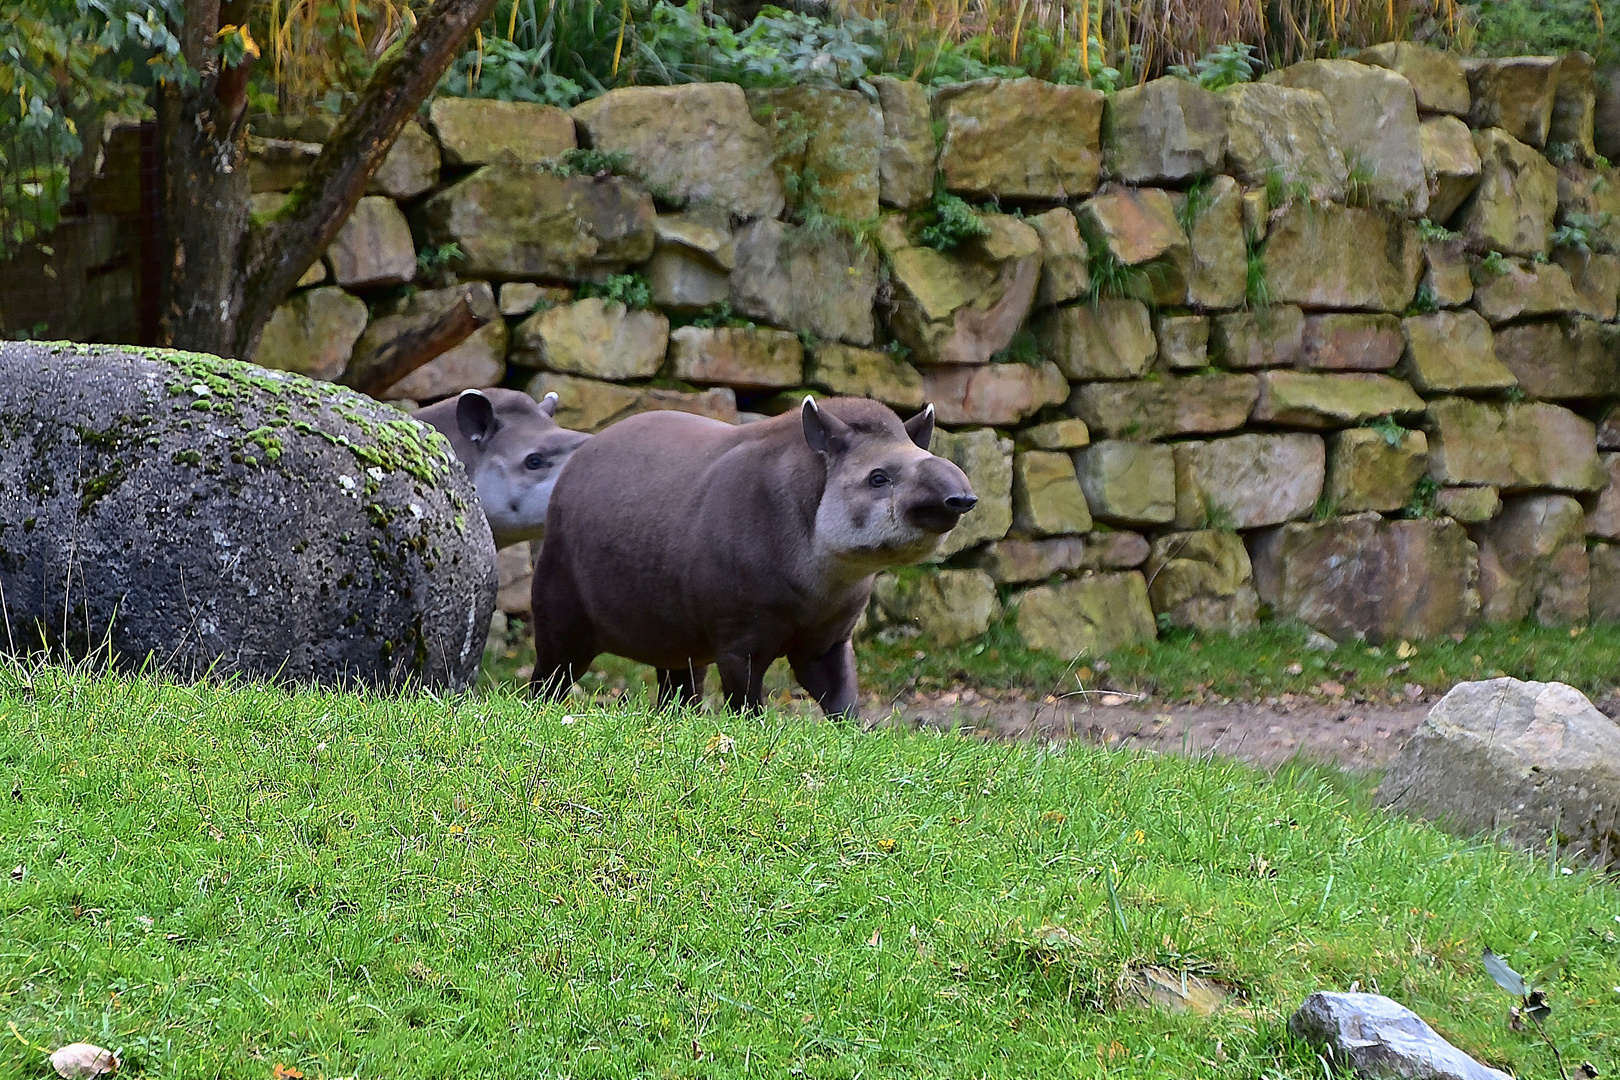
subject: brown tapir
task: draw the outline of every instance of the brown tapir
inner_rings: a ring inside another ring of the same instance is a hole
[[[742,426],[678,412],[654,412],[627,418],[594,437],[574,454],[553,493],[544,546],[532,581],[537,655],[532,686],[556,697],[604,651],[658,667],[661,705],[675,696],[692,701],[710,662],[718,664],[726,700],[733,708],[759,706],[765,669],[778,657],[787,656],[797,679],[829,715],[855,714],[857,683],[851,635],[879,569],[921,561],[977,500],[965,475],[953,463],[927,452],[934,421],[932,406],[905,423],[886,406],[865,399],[806,399],[799,411]]]
[[[472,389],[414,413],[415,418],[435,427],[448,438],[475,487],[498,549],[543,536],[550,497],[566,460],[590,435],[560,427],[553,418],[559,398],[550,392],[540,403],[521,391],[500,388],[484,390]]]

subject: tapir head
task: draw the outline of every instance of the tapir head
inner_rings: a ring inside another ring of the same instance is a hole
[[[506,390],[466,390],[456,402],[456,428],[467,446],[456,446],[474,486],[498,548],[542,537],[552,490],[568,458],[590,435],[560,427],[554,419],[558,398],[553,392],[538,403],[522,392]]]
[[[913,563],[929,556],[940,540],[978,501],[965,474],[953,463],[927,451],[935,420],[931,404],[903,425],[891,409],[873,402],[835,401],[822,408],[808,395],[800,409],[805,441],[826,463],[826,480],[815,523],[817,548],[835,557],[876,568]]]

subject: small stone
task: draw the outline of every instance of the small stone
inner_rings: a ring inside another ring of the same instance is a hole
[[[497,551],[496,562],[498,585],[496,606],[498,611],[514,615],[528,615],[531,610],[531,599],[532,569],[537,551],[532,551],[529,541],[520,541]]]
[[[874,584],[872,596],[883,623],[915,627],[925,639],[940,647],[951,647],[981,636],[1000,612],[994,580],[981,570],[935,570],[925,573],[914,571],[902,574],[891,572],[880,574]]]
[[[1094,248],[1101,248],[1124,265],[1133,266],[1144,264],[1187,248],[1189,241],[1177,217],[1175,204],[1167,192],[1156,188],[1125,188],[1110,184],[1095,196],[1082,204],[1078,212],[1080,228]]]
[[[662,366],[670,337],[668,318],[656,311],[628,310],[624,304],[597,297],[549,307],[527,318],[514,332],[514,351],[529,358],[520,365],[615,381],[645,378],[655,375]]]
[[[1028,224],[1035,229],[1040,238],[1042,253],[1041,275],[1034,304],[1038,307],[1067,302],[1082,297],[1090,286],[1088,263],[1089,250],[1081,238],[1078,224],[1073,213],[1066,208],[1059,207],[1027,219]]]
[[[1466,125],[1453,115],[1424,120],[1420,127],[1422,165],[1429,197],[1428,215],[1432,221],[1445,224],[1475,190],[1481,180],[1481,161],[1471,133]]]
[[[1015,424],[1046,407],[1062,403],[1068,396],[1069,388],[1062,372],[1051,361],[1043,361],[1037,366],[1015,362],[972,365],[930,365],[922,370],[924,397],[934,404],[939,421],[948,424],[984,424],[1006,426]]]
[[[1550,231],[1558,205],[1558,172],[1541,154],[1498,127],[1473,131],[1474,144],[1481,161],[1481,179],[1473,194],[1454,215],[1452,224],[1474,250],[1493,250],[1526,257],[1547,252]]]
[[[1424,403],[1406,383],[1392,377],[1372,374],[1321,374],[1286,371],[1265,371],[1260,374],[1260,395],[1252,416],[1253,421],[1318,429],[1355,425],[1380,416],[1418,413],[1424,411]]]
[[[1221,171],[1227,143],[1225,112],[1221,98],[1186,79],[1163,77],[1138,85],[1123,88],[1108,96],[1103,120],[1103,142],[1111,176],[1127,184],[1177,183]]]
[[[1175,435],[1219,433],[1243,427],[1258,396],[1258,383],[1255,376],[1223,373],[1145,381],[1084,383],[1075,388],[1068,401],[1068,410],[1085,420],[1090,430],[1105,438],[1157,439]]]
[[[943,128],[938,166],[949,191],[981,197],[1061,199],[1088,194],[1096,187],[1102,159],[1100,140],[1104,95],[1090,88],[1058,85],[1027,78],[1013,79],[985,79],[952,85],[934,92],[933,115]]]
[[[1021,584],[1045,580],[1057,574],[1074,572],[1082,568],[1086,554],[1086,542],[1079,536],[1058,536],[1039,540],[1008,538],[984,545],[973,556],[974,565],[988,573],[997,584]]]
[[[1245,529],[1273,525],[1310,515],[1324,487],[1325,449],[1321,437],[1303,434],[1250,434],[1221,439],[1176,443],[1173,448],[1175,473],[1175,527],[1180,529],[1225,528]]]
[[[1620,545],[1599,543],[1591,545],[1588,552],[1590,567],[1590,614],[1593,622],[1614,624],[1620,622]]]
[[[1311,995],[1289,1021],[1289,1029],[1298,1037],[1314,1045],[1324,1047],[1334,1060],[1345,1060],[1357,1076],[1378,1077],[1422,1076],[1431,1080],[1511,1080],[1506,1073],[1483,1066],[1440,1037],[1416,1014],[1392,1000],[1376,994],[1320,992]]]
[[[1597,428],[1597,446],[1602,449],[1609,450],[1620,450],[1620,406],[1610,406],[1605,412]]]
[[[1554,404],[1528,401],[1502,407],[1502,440],[1508,450],[1512,479],[1505,487],[1510,490],[1547,489],[1576,493],[1599,491],[1607,484],[1608,478],[1596,452],[1595,428],[1590,422],[1570,410]]]
[[[899,409],[914,410],[922,407],[926,399],[923,378],[913,366],[889,352],[828,343],[819,343],[812,348],[812,360],[806,379],[834,394],[876,399]]]
[[[1208,365],[1208,343],[1210,332],[1210,321],[1208,317],[1195,315],[1177,316],[1156,316],[1154,320],[1154,331],[1158,346],[1158,359],[1163,366],[1174,371],[1198,370]]]
[[[642,271],[649,283],[653,303],[662,310],[684,313],[697,313],[729,301],[731,292],[730,276],[724,271],[716,268],[711,260],[682,245],[659,242],[651,260],[643,266]]]
[[[412,199],[438,184],[441,162],[440,150],[437,141],[413,120],[405,124],[367,188],[367,193],[384,195],[401,200]]]
[[[1027,451],[1015,454],[1013,470],[1013,528],[1021,535],[1035,538],[1054,535],[1084,533],[1092,527],[1092,520],[1077,479],[1074,464],[1069,454],[1063,452]]]
[[[1386,371],[1400,360],[1404,347],[1400,319],[1393,315],[1337,313],[1305,317],[1298,366],[1310,370],[1345,371]]]
[[[362,287],[401,284],[412,280],[417,272],[416,255],[409,225],[393,199],[381,196],[362,197],[326,252],[337,285]]]
[[[1004,538],[1012,524],[1013,442],[992,429],[986,428],[952,433],[936,426],[930,448],[932,452],[953,462],[966,474],[979,502],[944,539],[936,550],[934,560],[941,560],[986,541]]]
[[[1085,553],[1081,568],[1088,570],[1110,570],[1133,569],[1141,566],[1150,555],[1150,544],[1140,533],[1114,530],[1094,532],[1087,535]]]
[[[932,127],[932,119],[927,87],[915,81],[877,75],[871,81],[877,92],[882,115],[883,137],[879,165],[881,202],[885,205],[908,209],[926,202],[932,194],[937,152]]]
[[[1401,313],[1412,303],[1422,267],[1423,248],[1411,223],[1387,211],[1295,202],[1272,223],[1263,253],[1272,301],[1312,308],[1355,309]]]
[[[498,305],[501,315],[508,317],[519,317],[528,315],[543,303],[565,302],[573,298],[570,291],[564,289],[562,297],[552,297],[546,287],[528,282],[507,282],[500,285],[498,296]]]
[[[1095,518],[1119,525],[1147,525],[1169,523],[1176,515],[1176,472],[1171,447],[1157,444],[1105,440],[1073,453],[1075,465],[1089,509]]]
[[[1515,480],[1509,448],[1503,436],[1503,415],[1500,407],[1463,398],[1439,398],[1427,404],[1423,424],[1428,439],[1430,475],[1441,485],[1473,485],[1507,486]]]
[[[1304,313],[1298,306],[1278,305],[1214,316],[1210,341],[1211,353],[1220,365],[1229,369],[1243,371],[1274,367],[1292,366],[1297,363],[1303,346]]]
[[[465,166],[489,164],[510,153],[519,163],[534,164],[555,159],[576,147],[575,123],[565,110],[552,106],[526,102],[439,96],[429,105],[429,120],[437,134],[447,164]]]
[[[1136,379],[1145,372],[1158,350],[1148,309],[1141,301],[1126,299],[1103,299],[1094,304],[1071,305],[1047,310],[1038,314],[1032,326],[1042,353],[1053,360],[1068,379]]]
[[[1156,639],[1156,627],[1143,576],[1136,572],[1098,574],[1029,589],[1015,597],[1017,629],[1027,645],[1069,658],[1102,653]]]
[[[1448,393],[1502,389],[1517,385],[1513,373],[1497,359],[1492,331],[1484,319],[1474,311],[1442,311],[1403,319],[1400,325],[1406,346],[1398,373],[1421,393]]]
[[[1465,524],[1475,524],[1488,521],[1500,511],[1502,505],[1497,488],[1488,487],[1443,487],[1436,493],[1436,504],[1441,514]]]
[[[1556,263],[1542,263],[1505,259],[1506,272],[1494,273],[1482,266],[1476,271],[1473,305],[1493,326],[1517,319],[1576,311],[1580,304],[1566,270]]]
[[[803,347],[796,335],[783,331],[754,327],[728,328],[707,328],[688,326],[674,330],[669,336],[675,378],[699,384],[722,384],[745,389],[766,389],[799,386],[803,380],[804,362]]]
[[[1495,336],[1495,355],[1517,379],[1519,385],[1528,395],[1545,400],[1583,399],[1610,396],[1620,391],[1620,333],[1613,327],[1587,319],[1573,318],[1546,322],[1519,324],[1498,329]]]
[[[1367,511],[1394,512],[1408,504],[1419,481],[1427,472],[1427,439],[1422,431],[1405,431],[1393,442],[1381,431],[1365,428],[1354,428],[1332,433],[1327,439],[1327,480],[1323,495],[1337,513],[1354,513]]]
[[[1424,242],[1424,272],[1420,287],[1420,295],[1425,289],[1439,308],[1452,308],[1467,304],[1473,295],[1473,282],[1465,248],[1460,238],[1444,241]]]
[[[1467,115],[1471,105],[1471,93],[1460,59],[1454,54],[1408,41],[1392,41],[1361,50],[1350,57],[1356,61],[1388,68],[1405,77],[1413,87],[1419,109],[1428,112],[1449,113],[1458,116]]]
[[[1476,129],[1501,129],[1515,139],[1534,147],[1545,146],[1551,122],[1562,58],[1546,56],[1527,56],[1495,59],[1467,59],[1462,63],[1469,82],[1472,104],[1468,119],[1469,126]]]
[[[363,301],[336,287],[321,287],[294,294],[274,310],[251,361],[262,367],[295,372],[326,381],[336,380],[348,366],[354,346],[367,325],[367,309]]]
[[[1076,419],[1063,419],[1021,429],[1015,434],[1019,448],[1039,450],[1064,450],[1077,449],[1090,444],[1090,432],[1083,420]]]
[[[1251,562],[1241,537],[1230,531],[1210,530],[1167,534],[1154,541],[1146,570],[1150,600],[1156,615],[1178,626],[1237,634],[1253,629],[1257,624],[1258,597],[1253,587]]]
[[[736,267],[736,240],[730,225],[729,214],[713,206],[702,206],[684,212],[658,214],[653,223],[657,244],[681,247],[707,260],[716,270],[729,271]]]

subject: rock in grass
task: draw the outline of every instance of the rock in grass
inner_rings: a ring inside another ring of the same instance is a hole
[[[344,389],[201,354],[64,343],[4,343],[0,345],[0,575],[7,606],[9,644],[83,658],[109,645],[118,666],[133,669],[145,662],[182,679],[212,674],[330,685],[465,687],[476,673],[496,590],[493,543],[471,485],[442,437],[391,408]]]
[[[1327,1048],[1335,1060],[1347,1061],[1357,1076],[1365,1078],[1424,1078],[1428,1080],[1509,1080],[1508,1074],[1486,1067],[1445,1041],[1415,1013],[1389,998],[1377,994],[1320,992],[1310,995],[1288,1023],[1292,1033],[1314,1045]]]

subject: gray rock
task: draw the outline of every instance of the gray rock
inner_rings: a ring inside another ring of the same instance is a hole
[[[1186,315],[1182,316],[1157,316],[1154,320],[1154,329],[1158,344],[1158,358],[1162,366],[1173,371],[1185,371],[1201,369],[1209,364],[1208,345],[1210,333],[1210,319],[1204,316]]]
[[[1156,614],[1176,625],[1238,634],[1255,627],[1258,599],[1253,586],[1251,562],[1241,537],[1236,532],[1208,530],[1167,534],[1154,542],[1147,570],[1149,596]]]
[[[1209,345],[1210,353],[1221,366],[1234,370],[1249,370],[1297,364],[1303,346],[1304,316],[1302,309],[1292,305],[1275,305],[1252,311],[1244,311],[1214,316]]]
[[[1545,144],[1551,124],[1562,60],[1555,56],[1521,56],[1491,59],[1469,59],[1462,62],[1468,78],[1472,100],[1468,121],[1474,129],[1501,128],[1516,139],[1538,148]]]
[[[979,501],[973,512],[963,517],[941,543],[933,558],[940,560],[988,540],[998,540],[1005,536],[1012,524],[1013,442],[990,428],[952,433],[936,426],[930,448],[933,453],[950,460],[966,474]]]
[[[425,192],[438,183],[441,161],[439,144],[414,120],[403,127],[381,166],[370,182],[366,193],[386,195],[396,199],[411,199]]]
[[[393,200],[384,196],[366,196],[359,201],[326,252],[337,285],[362,287],[401,284],[413,280],[417,269],[416,256],[409,225]]]
[[[981,570],[938,570],[927,573],[883,573],[875,580],[872,597],[881,625],[899,625],[917,628],[922,636],[938,646],[951,647],[981,636],[1001,611],[992,577]]]
[[[1346,1061],[1357,1076],[1374,1080],[1386,1078],[1421,1078],[1425,1080],[1512,1080],[1507,1074],[1480,1064],[1439,1036],[1417,1014],[1389,998],[1377,994],[1320,992],[1311,995],[1289,1021],[1290,1030],[1298,1037],[1327,1051],[1334,1061]]]
[[[1028,223],[1039,235],[1042,252],[1042,266],[1035,302],[1038,307],[1070,301],[1083,296],[1089,287],[1089,250],[1081,237],[1077,221],[1073,213],[1064,206],[1027,218]]]
[[[1585,517],[1580,503],[1568,495],[1539,494],[1506,500],[1500,515],[1470,531],[1479,548],[1479,589],[1485,622],[1511,625],[1532,616],[1542,625],[1563,626],[1585,623],[1589,614],[1590,569],[1585,541]]]
[[[1243,529],[1274,525],[1309,515],[1323,490],[1325,466],[1324,441],[1316,435],[1247,433],[1228,438],[1177,443],[1173,447],[1175,474],[1176,528],[1197,530],[1207,525]]]
[[[878,93],[883,125],[883,141],[879,156],[880,201],[886,205],[909,209],[928,200],[932,192],[937,152],[932,129],[931,109],[926,86],[918,82],[879,75],[871,80]]]
[[[1115,178],[1127,184],[1152,184],[1181,181],[1220,171],[1225,156],[1227,137],[1222,98],[1186,79],[1165,77],[1119,90],[1106,100],[1103,124],[1103,143],[1110,173]]]
[[[463,342],[407,375],[380,395],[387,400],[429,401],[468,389],[498,385],[506,371],[505,358],[509,334],[505,321],[499,316],[490,283],[479,281],[441,289],[420,291],[399,302],[392,313],[374,318],[354,348],[357,363],[406,333],[425,330],[464,295],[474,313],[490,320]]]
[[[799,218],[819,212],[848,221],[868,221],[878,217],[880,154],[883,141],[883,118],[880,106],[858,91],[802,84],[787,87],[751,90],[745,94],[752,113],[771,133],[777,171],[792,215]]]
[[[4,343],[0,353],[0,474],[14,479],[0,486],[0,572],[10,620],[9,642],[82,656],[109,640],[121,667],[137,668],[149,657],[157,669],[184,678],[231,675],[329,685],[467,687],[475,677],[496,593],[493,542],[470,483],[441,436],[392,409],[353,392],[234,361],[195,354],[110,347]]]
[[[826,340],[840,340],[856,345],[871,345],[875,335],[873,307],[878,285],[878,263],[870,248],[833,233],[813,231],[772,220],[759,220],[742,229],[736,240],[736,264],[730,279],[732,305],[741,313],[787,330],[804,331]]]
[[[1263,185],[1274,172],[1287,182],[1307,184],[1313,199],[1343,199],[1348,168],[1334,132],[1332,106],[1317,90],[1281,86],[1270,83],[1239,83],[1228,87],[1219,93],[1226,107],[1228,139],[1226,170],[1248,184]]]
[[[1551,836],[1558,835],[1560,851],[1584,857],[1603,867],[1620,861],[1615,815],[1620,802],[1620,728],[1570,685],[1499,679],[1458,684],[1438,703],[1407,743],[1380,785],[1377,798],[1386,805],[1433,820],[1466,835],[1500,830],[1516,843],[1541,848]]]
[[[555,106],[526,102],[439,96],[429,106],[429,119],[442,145],[445,158],[450,164],[468,166],[488,164],[510,153],[519,163],[534,164],[559,157],[576,146],[575,123],[567,112]]]
[[[1481,162],[1470,131],[1462,121],[1452,116],[1443,116],[1423,121],[1420,127],[1422,165],[1429,195],[1429,215],[1433,221],[1444,223],[1449,219],[1480,183]]]
[[[1074,453],[1076,469],[1086,501],[1093,516],[1112,524],[1135,525],[1165,524],[1176,516],[1176,470],[1171,446],[1104,439]]]
[[[1142,573],[1134,572],[1098,574],[1029,589],[1015,597],[1017,629],[1029,647],[1048,650],[1065,657],[1100,654],[1118,648],[1155,640],[1156,625]]]
[[[1009,538],[986,544],[973,555],[974,566],[989,573],[997,584],[1020,584],[1042,581],[1054,575],[1082,569],[1086,565],[1087,547],[1085,540],[1078,536],[1060,536],[1037,540]]]
[[[1364,49],[1352,55],[1353,60],[1391,69],[1403,76],[1413,85],[1419,109],[1424,111],[1466,115],[1471,103],[1469,86],[1460,61],[1455,54],[1407,41],[1392,41]]]
[[[949,190],[984,197],[1062,199],[1089,193],[1096,187],[1102,159],[1100,140],[1104,94],[1086,87],[1058,85],[1028,78],[1012,79],[983,79],[946,87],[934,94],[933,111],[942,128],[939,169]]]
[[[668,318],[656,311],[630,310],[621,302],[592,297],[540,310],[515,327],[513,349],[523,355],[522,366],[616,381],[652,377],[662,365],[669,342]]]

